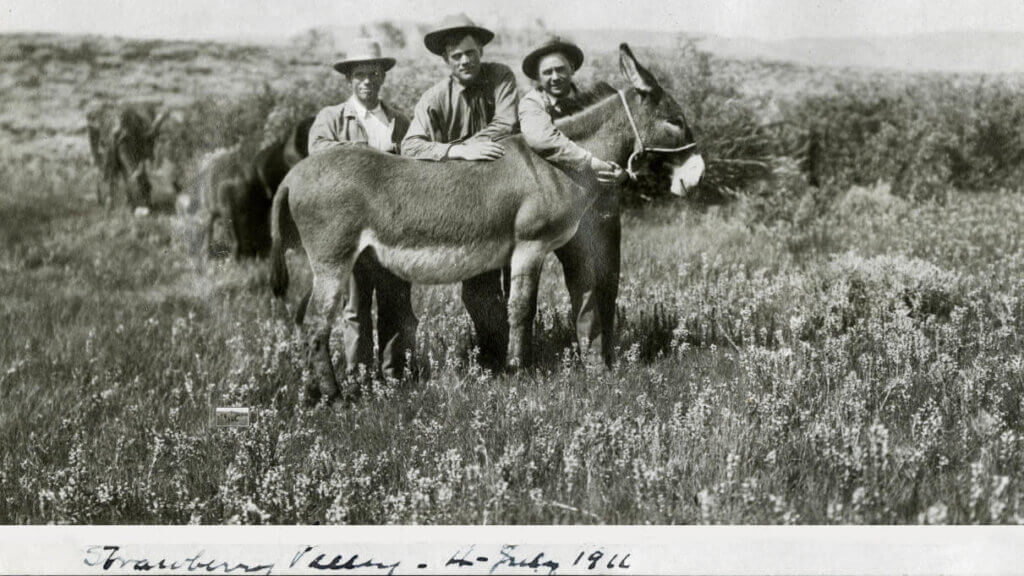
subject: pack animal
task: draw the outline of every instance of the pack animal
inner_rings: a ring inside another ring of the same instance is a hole
[[[280,184],[289,170],[308,155],[308,141],[310,128],[316,116],[308,116],[297,122],[284,138],[278,139],[258,152],[254,159],[254,168],[268,200],[272,200]]]
[[[243,157],[239,146],[215,151],[205,156],[188,196],[186,212],[202,214],[207,253],[213,255],[216,224],[220,220],[229,232],[233,259],[266,257],[271,245],[269,217],[272,200],[278,186],[290,168],[307,156],[306,140],[313,116],[299,122],[286,136],[261,149],[249,160]]]
[[[510,332],[508,358],[513,367],[530,364],[539,277],[545,256],[573,238],[584,215],[603,192],[590,174],[569,175],[534,154],[519,135],[502,141],[507,153],[495,162],[417,162],[360,148],[338,149],[312,155],[287,174],[273,203],[271,267],[284,269],[280,222],[286,208],[294,221],[313,274],[308,362],[317,382],[307,392],[310,398],[340,396],[329,347],[331,327],[355,260],[363,250],[373,250],[380,264],[409,282],[430,284],[457,282],[511,262],[512,280],[508,309]],[[680,195],[700,182],[705,167],[679,105],[637,61],[627,45],[620,45],[620,68],[631,87],[618,91],[605,86],[597,91],[597,100],[579,113],[557,122],[564,134],[593,153],[633,169],[634,159],[651,152],[668,156],[672,166],[671,191]],[[271,280],[276,295],[281,296],[287,287],[286,269]]]
[[[270,247],[269,220],[271,201],[265,194],[263,185],[257,176],[252,163],[241,157],[239,147],[218,150],[206,156],[192,185],[189,212],[198,212],[202,217],[208,255],[214,255],[216,222],[220,221],[229,233],[232,257],[236,260],[266,256]]]
[[[87,129],[91,152],[95,163],[99,169],[101,177],[97,182],[96,195],[99,203],[110,208],[114,203],[122,182],[126,187],[126,204],[133,209],[150,207],[152,187],[147,171],[147,163],[153,159],[154,145],[162,124],[169,113],[165,109],[154,117],[150,109],[144,107],[120,106],[105,103],[90,108],[87,113]]]

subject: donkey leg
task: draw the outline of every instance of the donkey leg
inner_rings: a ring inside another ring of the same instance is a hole
[[[524,243],[516,247],[513,253],[511,268],[511,282],[508,308],[510,331],[508,359],[511,367],[516,368],[528,366],[533,362],[533,327],[536,313],[538,285],[546,252],[537,243]]]
[[[310,399],[315,401],[320,395],[326,396],[329,401],[339,397],[339,389],[332,363],[329,342],[332,328],[339,303],[343,296],[347,284],[350,266],[343,270],[328,270],[314,273],[310,310],[309,356],[308,364],[311,368],[318,390],[311,387],[307,389]]]
[[[206,215],[205,222],[206,248],[206,257],[211,259],[214,255],[214,243],[215,223],[217,216],[215,212],[210,212]]]
[[[115,175],[109,180],[109,184],[107,190],[107,194],[104,200],[104,206],[107,211],[111,211],[117,207],[118,199],[120,196],[120,175]]]
[[[241,224],[237,215],[233,215],[231,219],[229,228],[231,237],[231,250],[232,258],[236,263],[242,259],[244,253],[242,245],[243,232],[240,230]]]

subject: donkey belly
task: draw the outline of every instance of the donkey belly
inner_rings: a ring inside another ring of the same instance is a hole
[[[418,247],[392,246],[381,243],[371,231],[364,231],[360,238],[359,251],[372,246],[379,262],[394,274],[409,282],[419,284],[443,284],[459,282],[489,270],[501,268],[511,258],[512,242],[508,240],[482,240],[466,245],[443,245]]]

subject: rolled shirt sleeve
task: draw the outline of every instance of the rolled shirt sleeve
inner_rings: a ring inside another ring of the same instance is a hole
[[[436,85],[421,96],[415,108],[413,117],[400,145],[401,155],[418,159],[438,161],[443,160],[447,157],[448,151],[455,142],[446,142],[439,128],[443,119],[440,116],[448,105],[443,88]]]
[[[543,96],[539,91],[533,90],[524,97],[519,104],[518,113],[520,128],[529,147],[545,159],[561,167],[574,170],[583,170],[589,166],[592,154],[565,136],[555,125],[544,101]]]
[[[488,62],[482,64],[481,83],[468,88],[460,85],[450,76],[427,90],[417,104],[409,130],[402,144],[402,155],[425,160],[445,160],[452,145],[466,142],[495,140],[516,133],[518,99],[514,74],[506,65]]]

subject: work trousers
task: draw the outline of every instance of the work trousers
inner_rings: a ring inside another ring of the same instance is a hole
[[[369,371],[374,368],[372,306],[374,293],[377,300],[377,338],[378,358],[382,375],[388,378],[401,379],[406,368],[406,356],[414,357],[416,331],[418,322],[411,305],[411,285],[382,267],[371,252],[364,252],[356,261],[350,281],[348,299],[343,313],[345,321],[344,330],[346,369],[348,374],[357,373],[361,364]]]
[[[510,286],[511,270],[508,266],[503,269],[490,271],[463,281],[461,294],[463,302],[472,320],[480,353],[478,359],[479,364],[485,368],[497,371],[503,370],[506,364],[509,338],[508,307],[508,298]]]
[[[571,319],[575,327],[580,356],[587,365],[611,365],[614,360],[616,343],[615,322],[620,266],[621,219],[617,192],[613,187],[603,191],[597,202],[584,214],[576,233],[570,241],[554,252],[561,263],[571,303]]]

